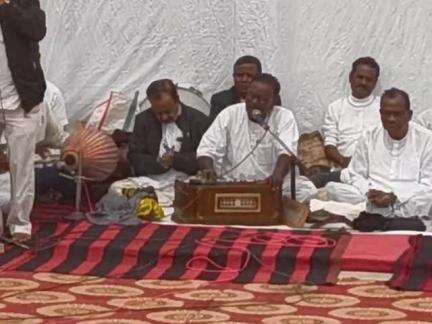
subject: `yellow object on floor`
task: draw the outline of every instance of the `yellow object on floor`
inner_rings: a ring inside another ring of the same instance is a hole
[[[145,197],[139,201],[137,205],[136,212],[137,217],[143,220],[160,220],[165,216],[163,210],[155,199],[150,197]]]

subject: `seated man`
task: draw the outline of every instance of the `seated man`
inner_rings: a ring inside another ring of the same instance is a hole
[[[58,87],[51,82],[47,81],[47,88],[44,95],[42,125],[38,133],[36,149],[36,153],[40,156],[41,160],[36,157],[35,180],[35,194],[36,200],[40,200],[41,196],[45,195],[51,188],[62,194],[63,198],[71,200],[75,197],[75,185],[74,181],[59,175],[59,170],[53,164],[53,160],[59,159],[59,150],[65,143],[70,134],[66,130],[69,123],[67,118],[65,101],[62,93]]]
[[[163,174],[172,169],[190,175],[194,174],[199,170],[196,158],[196,151],[202,136],[208,125],[208,119],[204,114],[193,108],[187,106],[180,102],[176,87],[171,80],[165,79],[152,82],[146,92],[151,104],[151,108],[137,115],[132,135],[130,141],[129,157],[135,176],[143,176]]]
[[[329,105],[325,118],[322,130],[324,141],[326,157],[335,165],[335,170],[347,167],[355,150],[356,144],[358,139],[366,128],[373,127],[379,125],[379,99],[372,93],[376,85],[380,72],[380,67],[372,57],[362,57],[353,62],[349,78],[352,93],[348,96],[340,98]],[[329,181],[340,182],[340,170],[335,172],[315,174],[311,179],[317,187],[322,187]]]
[[[233,67],[233,72],[234,86],[229,89],[218,92],[211,97],[210,121],[213,121],[220,112],[227,107],[245,101],[246,94],[251,82],[259,76],[262,72],[261,62],[256,57],[247,55],[238,58]],[[281,106],[280,98],[278,94],[276,104]]]
[[[135,177],[117,181],[112,184],[108,195],[103,198],[101,206],[108,209],[110,195],[122,195],[123,189],[135,189],[139,187],[153,186],[160,201],[170,204],[174,196],[174,179],[181,179],[185,180],[188,176],[193,175],[199,170],[196,155],[196,151],[202,136],[208,127],[208,117],[199,111],[183,104],[178,96],[177,89],[173,82],[168,79],[163,79],[152,82],[147,89],[147,95],[151,104],[151,108],[137,115],[135,121],[134,129],[129,142],[129,152],[128,157]]]
[[[408,94],[401,90],[393,88],[384,92],[381,98],[380,109],[382,124],[367,132],[360,138],[354,155],[347,169],[348,177],[341,183],[329,182],[326,187],[330,199],[355,204],[366,200],[366,211],[370,213],[376,213],[386,217],[391,216],[407,217],[429,215],[432,204],[432,132],[410,121],[412,116]]]
[[[65,101],[61,91],[56,85],[49,81],[45,81],[47,86],[44,97],[43,106],[44,104],[42,126],[39,130],[37,141],[36,152],[43,158],[47,156],[49,148],[58,148],[62,147],[69,135],[66,131],[66,129],[69,123],[67,118]]]
[[[278,135],[281,139],[292,151],[296,152],[298,137],[297,124],[291,111],[274,104],[280,88],[279,82],[274,76],[267,74],[261,74],[249,87],[245,103],[241,103],[228,107],[219,114],[201,140],[197,153],[200,169],[210,177],[219,177],[224,180],[253,181],[266,179],[275,187],[282,188],[284,192],[289,192],[290,188],[289,177],[286,177],[290,170],[291,157],[283,147],[267,132],[257,123],[251,111],[258,110],[272,131]],[[300,201],[306,201],[316,190],[312,183],[300,176],[297,180],[297,195]]]

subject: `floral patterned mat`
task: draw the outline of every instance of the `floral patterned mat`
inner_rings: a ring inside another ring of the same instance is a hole
[[[92,323],[97,324],[120,323],[240,323],[358,323],[363,320],[369,323],[423,323],[432,322],[432,293],[399,291],[390,289],[383,282],[361,280],[348,278],[341,280],[334,286],[276,285],[258,283],[248,284],[215,283],[189,280],[182,281],[109,279],[102,278],[48,273],[4,272],[0,274],[0,323]]]

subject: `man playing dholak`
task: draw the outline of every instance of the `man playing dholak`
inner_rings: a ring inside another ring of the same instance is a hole
[[[211,177],[229,181],[254,181],[267,179],[274,187],[283,189],[284,193],[290,193],[290,183],[288,174],[290,170],[290,157],[285,148],[281,145],[255,121],[252,111],[258,110],[268,126],[288,147],[292,152],[296,152],[298,137],[297,125],[292,112],[288,109],[274,105],[275,99],[279,94],[280,86],[278,80],[270,74],[261,74],[250,86],[247,93],[245,103],[236,104],[226,108],[217,116],[213,123],[204,135],[197,150],[198,162],[200,170]],[[308,200],[311,195],[316,193],[316,189],[310,181],[303,177],[297,177],[296,194],[300,201]]]
[[[367,200],[366,211],[384,216],[398,216],[405,217],[430,215],[430,211],[432,204],[432,132],[411,121],[412,114],[408,93],[395,88],[383,92],[380,103],[380,112],[382,124],[364,134],[359,140],[356,150],[348,167],[348,176],[344,183],[329,182],[326,187],[330,200],[356,204]]]
[[[319,173],[311,177],[311,179],[317,187],[323,187],[327,182],[332,181],[339,182],[344,175],[340,170],[347,167],[356,148],[357,141],[365,130],[379,125],[379,97],[376,97],[373,93],[379,77],[380,72],[380,68],[376,61],[370,57],[361,57],[353,62],[351,71],[349,77],[351,94],[340,98],[330,104],[326,113],[322,130],[325,148],[325,155],[334,165],[333,172],[325,173]]]

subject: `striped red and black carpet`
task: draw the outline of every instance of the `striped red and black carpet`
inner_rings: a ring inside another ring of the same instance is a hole
[[[225,282],[247,283],[251,282],[281,284],[303,282],[317,284],[335,283],[340,269],[340,259],[350,239],[350,235],[344,232],[269,230],[222,227],[211,227],[164,225],[155,223],[144,223],[138,226],[111,225],[107,226],[95,225],[85,221],[75,223],[53,222],[40,222],[35,225],[36,241],[34,250],[27,250],[17,247],[11,247],[5,253],[0,255],[0,271],[11,270],[39,272],[54,272],[66,274],[89,275],[116,278],[145,279],[190,279]]]
[[[409,290],[432,291],[432,237],[430,236],[417,235],[409,238],[410,247],[401,255],[395,266],[394,274],[389,284],[393,288],[405,290]]]

